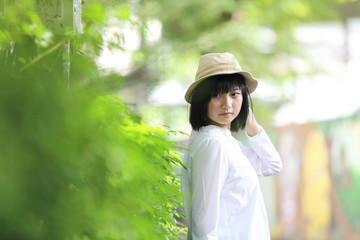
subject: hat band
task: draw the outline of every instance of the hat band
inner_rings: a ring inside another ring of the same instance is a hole
[[[241,71],[241,68],[238,66],[231,65],[224,63],[218,63],[220,64],[213,65],[206,68],[198,72],[196,76],[196,80],[202,79],[202,78],[206,76],[211,75],[220,71],[231,71],[236,72]]]

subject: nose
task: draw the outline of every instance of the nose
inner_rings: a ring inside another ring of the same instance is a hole
[[[221,106],[222,108],[227,110],[231,108],[231,97],[227,94],[223,94],[222,97]]]

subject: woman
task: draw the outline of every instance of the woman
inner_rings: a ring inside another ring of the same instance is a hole
[[[257,175],[266,176],[281,172],[282,164],[279,156],[264,130],[256,121],[249,107],[249,95],[257,88],[257,81],[248,72],[241,70],[240,65],[231,53],[212,53],[201,56],[194,83],[187,90],[185,99],[190,105],[190,122],[193,128],[188,145],[189,150],[184,156],[184,163],[187,168],[182,174],[182,184],[185,212],[188,224],[188,239],[197,240],[203,239],[244,240],[270,239],[269,227],[261,191]],[[244,128],[250,145],[247,149],[231,135],[231,131],[235,132]]]

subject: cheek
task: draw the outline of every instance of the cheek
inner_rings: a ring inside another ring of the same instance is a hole
[[[242,96],[241,98],[239,98],[236,102],[236,108],[240,111],[242,106],[243,100]]]
[[[219,109],[219,104],[216,100],[212,99],[208,104],[208,108],[207,113],[208,117],[213,116],[211,115],[216,115],[217,111],[218,107]]]

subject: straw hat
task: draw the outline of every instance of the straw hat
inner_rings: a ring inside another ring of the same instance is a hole
[[[245,84],[249,92],[252,93],[256,88],[258,84],[258,81],[252,77],[252,76],[249,72],[242,70],[238,62],[235,57],[231,54],[226,52],[227,53],[211,53],[200,56],[199,64],[195,78],[195,80],[189,87],[185,95],[185,100],[189,103],[191,103],[191,97],[194,90],[200,83],[207,78],[211,76],[219,75],[224,74],[232,74],[237,73],[243,76],[245,80]]]

